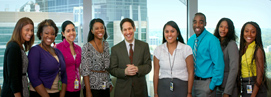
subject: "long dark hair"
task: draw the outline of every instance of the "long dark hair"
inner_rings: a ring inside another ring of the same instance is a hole
[[[22,49],[24,49],[24,51],[28,51],[32,46],[34,42],[34,32],[33,30],[33,34],[31,38],[30,37],[30,41],[25,41],[25,43],[23,43],[25,48],[22,47],[21,43],[22,37],[22,33],[21,35],[22,31],[22,28],[28,24],[31,24],[34,28],[34,24],[33,22],[30,18],[26,17],[22,17],[24,18],[19,19],[15,26],[14,30],[13,31],[12,36],[8,43],[7,42],[7,46],[11,41],[15,41],[20,47]]]
[[[108,36],[107,34],[106,27],[104,25],[105,25],[103,20],[99,18],[95,19],[92,19],[89,25],[89,31],[88,38],[88,42],[94,39],[94,35],[91,31],[93,30],[93,25],[97,22],[99,22],[103,24],[104,28],[105,32],[104,36],[104,40],[106,40]]]
[[[214,36],[216,36],[220,41],[221,46],[224,47],[228,45],[228,44],[231,40],[236,41],[237,37],[235,33],[235,28],[233,22],[228,18],[221,18],[218,23],[217,22],[216,28],[214,32]],[[221,23],[221,22],[225,21],[226,21],[228,26],[228,31],[227,35],[226,35],[224,40],[222,42],[221,37],[219,34],[219,27]]]
[[[244,32],[246,25],[250,24],[254,26],[256,29],[256,33],[255,44],[256,44],[254,53],[253,57],[251,61],[253,64],[253,60],[255,60],[257,63],[257,58],[256,54],[258,49],[259,49],[263,52],[264,62],[264,68],[263,72],[261,72],[263,75],[263,83],[266,87],[267,85],[265,72],[266,70],[266,59],[265,52],[264,52],[262,40],[261,35],[261,31],[260,27],[256,22],[250,21],[251,22],[246,22],[243,26],[241,30],[240,41],[239,60],[240,58],[239,63],[239,71],[238,75],[240,79],[241,73],[241,60],[242,56],[245,52],[246,42],[244,38]],[[256,85],[259,87],[260,87],[260,83],[259,85],[256,79],[256,77],[254,77],[253,80],[254,80]],[[255,73],[252,69],[252,74],[253,76],[256,72]],[[252,64],[251,67],[249,68],[252,68]],[[257,65],[256,67],[258,67]],[[239,81],[240,83],[240,80]]]
[[[65,29],[67,25],[71,24],[75,27],[74,23],[68,20],[67,20],[63,22],[61,28],[63,33],[65,33]],[[61,32],[62,36],[62,40],[65,39],[65,38]]]
[[[166,26],[169,25],[176,29],[178,36],[177,37],[177,41],[182,42],[180,43],[184,43],[184,41],[179,28],[177,24],[173,21],[169,21],[164,25],[163,30],[163,39],[162,43],[165,43],[166,41],[165,37],[164,32]]]

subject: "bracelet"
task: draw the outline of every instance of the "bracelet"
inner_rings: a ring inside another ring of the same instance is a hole
[[[193,94],[191,93],[186,93],[189,94]]]
[[[159,94],[155,93],[154,96]]]

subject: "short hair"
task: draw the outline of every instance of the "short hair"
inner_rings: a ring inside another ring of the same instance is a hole
[[[30,24],[34,27],[34,25],[33,21],[29,18],[28,17],[24,17],[20,19],[19,19],[16,24],[12,34],[12,36],[8,43],[7,42],[7,46],[11,41],[15,41],[20,47],[22,50],[23,48],[21,44],[20,46],[22,38],[21,36],[22,30],[23,27],[29,24]],[[33,32],[33,35],[30,39],[30,41],[25,41],[24,46],[25,47],[24,51],[28,51],[32,46],[34,42],[34,31]],[[33,30],[34,30],[34,29],[33,27]]]
[[[122,26],[125,22],[129,22],[132,26],[134,29],[135,27],[135,25],[133,20],[129,18],[125,18],[121,20],[123,21],[120,22],[120,28],[122,32],[123,27]]]
[[[88,38],[88,42],[94,39],[94,34],[90,31],[94,29],[93,28],[93,27],[96,22],[102,23],[104,27],[105,34],[104,35],[104,39],[105,41],[108,37],[105,25],[103,20],[99,18],[95,18],[97,19],[93,19],[90,21],[89,28],[90,30],[89,31]]]
[[[53,20],[49,19],[46,19],[44,20],[40,23],[38,25],[37,38],[38,36],[39,40],[41,40],[41,36],[39,35],[43,32],[44,28],[45,27],[52,26],[54,28],[55,32],[55,38],[57,36],[58,30],[58,29],[56,25]]]
[[[164,33],[165,28],[167,25],[171,26],[176,29],[176,30],[179,35],[177,37],[177,41],[182,42],[180,43],[184,43],[183,36],[182,38],[181,32],[177,24],[173,21],[169,21],[164,25],[163,30],[163,43],[167,42],[166,41]]]
[[[61,28],[63,33],[65,33],[65,29],[67,25],[71,24],[75,27],[74,23],[68,20],[67,20],[63,22]],[[66,38],[62,35],[62,40]],[[62,33],[61,33],[62,34]]]
[[[206,23],[206,17],[203,13],[199,12],[197,13],[196,13],[194,17],[198,15],[200,15],[204,17]]]
[[[231,19],[227,18],[221,18],[216,26],[214,33],[214,37],[215,36],[220,40],[221,44],[223,47],[228,45],[229,41],[231,40],[236,41],[237,36],[236,36],[235,32],[235,28],[233,22],[232,23]],[[223,41],[220,39],[221,37],[219,34],[219,28],[220,24],[224,21],[226,21],[228,26],[228,31],[227,35],[226,35],[224,40]]]

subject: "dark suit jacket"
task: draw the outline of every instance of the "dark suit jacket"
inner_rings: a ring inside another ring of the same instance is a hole
[[[145,75],[149,73],[151,69],[151,60],[150,56],[149,47],[147,43],[140,41],[135,39],[134,50],[133,60],[133,64],[138,67],[138,74],[133,76],[126,76],[125,73],[125,69],[127,64],[130,64],[130,60],[128,54],[128,53],[125,42],[124,40],[116,45],[112,47],[111,51],[110,66],[109,70],[110,74],[116,77],[117,77],[117,79],[115,89],[115,94],[114,92],[115,97],[130,97],[131,95],[131,91],[133,91],[134,97],[146,97],[148,96],[147,87],[145,76]]]
[[[15,42],[10,42],[7,46],[5,51],[4,58],[4,68],[3,72],[4,80],[1,93],[1,97],[14,97],[14,93],[21,92],[22,95],[22,62],[21,49],[19,45]]]

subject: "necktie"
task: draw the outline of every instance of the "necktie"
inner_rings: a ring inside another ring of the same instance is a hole
[[[193,54],[194,63],[196,66],[196,59],[197,51],[198,43],[198,39],[195,39],[194,45]]]
[[[133,52],[132,48],[133,44],[129,44],[130,48],[129,53],[130,55],[129,56],[130,62],[132,65],[133,61]]]

